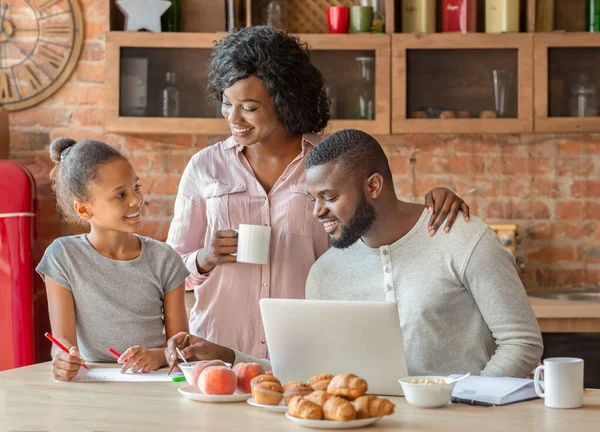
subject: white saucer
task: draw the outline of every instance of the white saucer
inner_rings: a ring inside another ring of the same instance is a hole
[[[219,395],[208,395],[197,392],[192,385],[186,385],[178,388],[179,393],[185,397],[191,400],[203,402],[223,403],[240,402],[246,401],[247,399],[251,397],[251,393],[243,394]]]
[[[383,417],[368,418],[366,419],[354,420],[346,422],[326,420],[309,420],[293,417],[286,413],[285,416],[293,422],[301,426],[310,428],[327,429],[352,429],[372,425],[379,421]]]
[[[255,401],[254,398],[249,398],[246,402],[251,405],[257,407],[259,407],[265,409],[269,411],[278,412],[287,412],[288,408],[284,401],[282,399],[282,402],[278,405],[270,405],[260,404]]]

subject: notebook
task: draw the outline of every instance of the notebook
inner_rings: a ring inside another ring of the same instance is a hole
[[[538,398],[534,388],[534,382],[530,379],[523,379],[507,377],[492,377],[470,376],[456,383],[452,395],[452,401],[456,403],[466,403],[474,405],[483,405],[490,406],[510,404]],[[450,375],[450,378],[455,378],[461,375]]]

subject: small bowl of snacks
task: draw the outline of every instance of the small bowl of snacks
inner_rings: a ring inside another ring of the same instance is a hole
[[[444,406],[450,402],[452,392],[456,382],[446,383],[451,379],[443,376],[413,376],[399,379],[399,382],[402,387],[406,400],[412,405],[423,408],[434,408]]]
[[[195,363],[189,362],[189,366],[187,366],[183,363],[179,364],[179,368],[183,373],[185,377],[188,384],[194,386],[195,388],[196,384],[194,381],[194,369]]]

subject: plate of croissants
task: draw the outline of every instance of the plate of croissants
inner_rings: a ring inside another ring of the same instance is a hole
[[[394,414],[395,405],[389,400],[366,394],[369,386],[365,380],[353,374],[344,373],[334,376],[330,374],[322,374],[314,376],[305,383],[298,381],[292,381],[283,386],[277,378],[272,375],[259,375],[251,381],[252,399],[247,402],[253,405],[268,409],[285,412],[288,419],[302,426],[327,429],[356,428],[374,424],[384,416]]]

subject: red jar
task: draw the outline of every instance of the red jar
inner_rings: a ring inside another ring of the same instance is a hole
[[[460,32],[464,33],[469,32],[476,32],[477,8],[477,0],[443,0],[442,5],[443,9],[442,14],[442,32]]]

